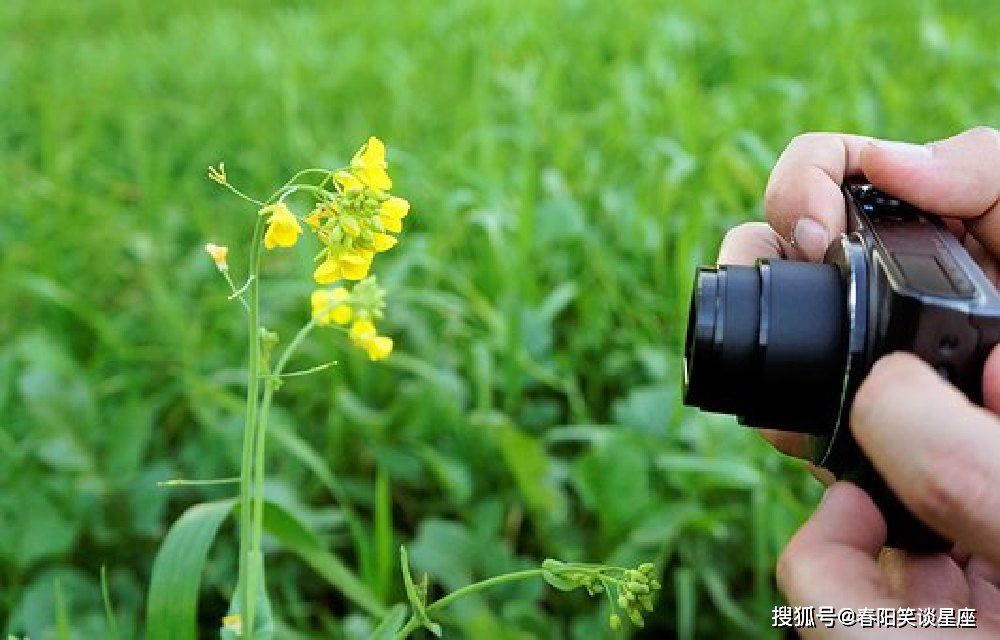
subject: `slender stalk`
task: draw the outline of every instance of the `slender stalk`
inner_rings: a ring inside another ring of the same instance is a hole
[[[496,576],[464,587],[453,592],[429,605],[425,609],[428,614],[447,606],[456,600],[482,590],[507,583],[534,578],[542,577],[545,570],[541,568],[535,568]],[[422,625],[415,615],[409,619],[407,623],[396,635],[396,640],[403,640]]]
[[[248,311],[248,351],[249,357],[246,411],[243,438],[243,446],[240,479],[240,507],[238,591],[238,599],[244,619],[247,638],[252,640],[253,631],[254,599],[248,583],[254,578],[256,563],[249,563],[251,520],[250,500],[251,496],[251,479],[258,405],[260,376],[259,275],[261,256],[261,241],[263,236],[264,220],[262,216],[257,216],[251,248],[251,258]]]
[[[246,637],[252,640],[252,626],[256,592],[258,581],[263,581],[263,576],[258,575],[258,566],[263,570],[262,551],[263,485],[265,474],[265,456],[268,419],[274,393],[278,388],[281,374],[288,361],[316,324],[315,319],[311,319],[298,332],[285,349],[271,372],[266,378],[254,435],[252,474],[252,509],[245,510],[248,514],[252,514],[249,557],[258,561],[251,562],[247,578],[247,590],[249,598],[246,606],[244,620]]]

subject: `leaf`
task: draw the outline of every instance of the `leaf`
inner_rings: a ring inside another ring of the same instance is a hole
[[[601,525],[600,533],[608,539],[616,539],[627,533],[655,501],[650,485],[648,450],[639,443],[620,436],[609,441],[605,447],[593,449],[574,463],[572,474],[573,481],[585,504],[597,513]]]
[[[564,562],[552,559],[547,559],[542,563],[543,573],[543,578],[549,585],[558,590],[563,591],[572,591],[579,587],[579,584],[556,572],[566,567]]]
[[[194,505],[183,513],[170,529],[157,555],[153,565],[147,608],[147,640],[197,640],[196,611],[200,584],[209,549],[222,523],[228,517],[236,502],[235,498]]]
[[[679,453],[664,453],[656,457],[655,465],[666,474],[668,479],[685,486],[690,485],[690,478],[684,477],[689,474],[698,476],[699,486],[711,486],[742,489],[751,489],[761,485],[762,477],[759,471],[745,461],[732,458],[728,459],[724,458],[711,459],[701,456]]]
[[[264,529],[278,540],[288,550],[296,554],[331,585],[337,588],[342,594],[374,617],[383,617],[386,612],[386,607],[355,575],[337,556],[327,550],[318,537],[288,511],[276,503],[265,501],[264,508]]]
[[[204,570],[208,552],[221,524],[236,506],[237,500],[230,499],[195,505],[187,510],[170,529],[154,562],[147,608],[147,640],[192,640],[196,639],[197,601],[201,577]],[[265,500],[263,514],[263,528],[289,551],[294,553],[346,597],[375,617],[383,617],[386,612],[385,607],[336,556],[325,549],[321,541],[299,520],[278,504]]]
[[[414,609],[414,613],[420,621],[424,627],[440,638],[442,631],[440,624],[431,621],[426,611],[423,597],[419,592],[412,579],[411,575],[405,546],[400,546],[400,559],[406,592],[409,600]]]
[[[619,424],[653,436],[662,437],[666,436],[670,417],[676,403],[676,394],[671,388],[660,386],[653,386],[631,390],[626,400],[615,401],[612,410],[614,421]]]
[[[397,632],[403,627],[407,618],[408,610],[404,604],[400,603],[393,606],[377,627],[373,631],[369,640],[394,640]]]
[[[510,425],[504,425],[496,428],[493,432],[507,466],[516,481],[518,488],[534,519],[540,524],[564,521],[567,508],[564,495],[557,488],[552,461],[540,441]]]

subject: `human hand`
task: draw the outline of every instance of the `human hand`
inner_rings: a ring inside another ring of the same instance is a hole
[[[779,563],[778,583],[792,605],[845,608],[970,607],[976,609],[979,633],[994,637],[1000,633],[1000,484],[1000,350],[995,350],[984,367],[984,408],[976,407],[915,356],[895,353],[877,362],[859,390],[852,408],[851,427],[859,446],[906,506],[935,530],[958,543],[952,554],[915,555],[883,548],[886,524],[875,506],[863,491],[844,482],[831,487],[817,511],[790,542]],[[845,177],[863,173],[876,187],[942,217],[996,284],[1000,251],[1000,133],[981,127],[940,142],[919,146],[884,142],[858,136],[813,133],[795,139],[784,152],[769,180],[766,198],[767,223],[748,223],[728,233],[718,258],[721,264],[752,264],[758,257],[820,260],[829,242],[845,229],[845,205],[839,186]],[[778,449],[793,455],[804,455],[803,437],[779,432],[763,432]],[[837,638],[859,635],[858,627],[826,626],[801,630],[806,637]],[[945,637],[946,629],[908,629],[913,633]],[[874,634],[902,633],[896,630],[865,629]],[[976,636],[963,628],[963,639]]]

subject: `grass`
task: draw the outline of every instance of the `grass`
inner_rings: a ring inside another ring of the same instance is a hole
[[[0,10],[0,171],[4,185],[0,227],[0,458],[0,622],[34,639],[106,637],[101,567],[121,638],[139,635],[152,560],[169,524],[191,503],[232,496],[231,487],[162,489],[161,479],[231,477],[239,466],[244,328],[200,247],[208,240],[246,248],[252,213],[205,178],[205,167],[225,159],[231,178],[250,192],[265,193],[302,165],[339,165],[372,132],[388,142],[398,190],[415,204],[403,243],[380,272],[392,295],[386,328],[399,350],[384,366],[372,366],[335,341],[313,340],[302,362],[341,361],[340,366],[287,384],[272,414],[281,436],[271,448],[269,498],[300,518],[386,604],[404,598],[395,549],[406,542],[414,569],[429,574],[439,594],[500,572],[536,566],[543,557],[616,562],[659,561],[664,589],[649,637],[773,636],[769,611],[780,602],[771,577],[776,555],[819,493],[799,464],[782,459],[730,420],[699,415],[679,405],[679,356],[694,266],[712,259],[721,236],[734,223],[760,215],[760,197],[769,169],[790,137],[805,130],[844,130],[915,141],[945,136],[975,124],[1000,122],[996,4],[968,2],[591,2],[285,2],[66,3],[10,0]],[[601,637],[609,634],[601,601],[547,591],[540,583],[503,588],[446,611],[447,637]],[[267,572],[276,615],[294,638],[363,638],[374,622],[293,555],[272,543]],[[309,255],[269,257],[265,321],[287,338],[307,314]],[[210,554],[200,605],[203,636],[214,635],[233,585],[235,531],[230,526]],[[329,497],[331,478],[355,506],[347,512]]]

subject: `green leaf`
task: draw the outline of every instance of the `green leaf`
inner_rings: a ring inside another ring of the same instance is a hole
[[[214,502],[199,504],[189,508],[171,527],[157,555],[153,565],[147,608],[147,640],[197,640],[196,613],[199,588],[209,549],[222,523],[228,517],[236,502],[233,498]]]
[[[373,631],[369,640],[394,640],[396,634],[404,625],[407,618],[408,610],[406,606],[400,603],[393,606],[377,627]]]
[[[547,559],[542,563],[543,573],[543,578],[549,585],[558,590],[563,591],[572,591],[579,587],[579,584],[556,572],[566,568],[565,563],[552,559]]]
[[[337,556],[327,550],[319,538],[288,511],[276,503],[265,501],[264,508],[264,529],[278,540],[288,550],[296,554],[331,585],[335,587],[345,596],[371,615],[379,618],[385,615],[387,607],[355,575]]]
[[[418,590],[412,579],[406,550],[404,546],[400,546],[400,559],[406,592],[415,614],[423,626],[440,638],[442,632],[441,625],[430,620],[425,608],[424,597]]]
[[[507,466],[516,481],[520,492],[535,520],[541,523],[559,522],[565,519],[567,509],[565,497],[557,488],[553,462],[539,440],[510,425],[504,425],[496,428],[493,432]]]
[[[170,529],[154,562],[147,609],[147,640],[194,640],[196,636],[196,621],[198,591],[208,552],[221,524],[232,511],[237,502],[234,498],[194,506],[188,509]],[[383,617],[386,612],[385,607],[335,555],[325,549],[321,541],[298,519],[278,504],[264,500],[263,527],[289,551],[295,554],[346,597],[375,617]]]

